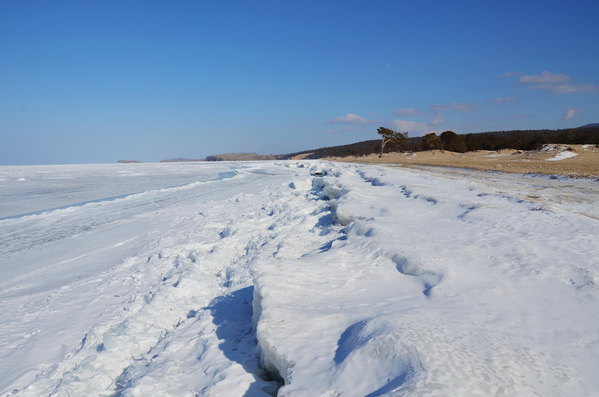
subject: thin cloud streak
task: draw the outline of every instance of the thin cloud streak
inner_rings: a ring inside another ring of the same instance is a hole
[[[495,97],[497,98],[493,98],[489,99],[489,102],[498,104],[501,103],[506,103],[513,102],[517,101],[517,98],[513,97]]]
[[[421,116],[425,114],[425,113],[417,109],[413,108],[399,108],[401,109],[396,109],[393,113],[395,116],[400,117],[406,117]]]
[[[542,71],[541,73],[529,75],[521,75],[517,80],[517,82],[524,85],[533,90],[542,90],[554,95],[569,94],[578,94],[599,92],[599,86],[592,83],[577,83],[571,82],[572,78],[568,75],[546,71]]]
[[[541,73],[533,75],[523,75],[518,78],[518,82],[526,84],[550,84],[563,83],[570,80],[570,76],[564,75],[565,74],[554,73],[547,71],[542,71]]]
[[[447,111],[454,111],[462,113],[470,113],[478,110],[482,105],[475,103],[467,103],[453,102],[455,103],[441,104],[431,106],[431,110],[436,113],[443,113]]]
[[[393,129],[403,132],[416,133],[421,133],[431,131],[431,126],[427,123],[421,122],[417,122],[405,120],[397,119],[390,122]]]
[[[363,118],[356,114],[351,113],[347,113],[345,116],[337,117],[327,121],[327,123],[332,124],[342,124],[363,125],[372,125],[380,122],[377,120],[368,120]]]
[[[599,86],[591,83],[585,84],[564,84],[552,87],[550,92],[554,94],[569,94],[586,93],[590,93],[599,92]]]

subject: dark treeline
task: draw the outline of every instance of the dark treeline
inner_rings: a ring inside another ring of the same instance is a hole
[[[590,126],[570,129],[552,130],[526,130],[504,131],[470,134],[463,135],[468,150],[497,150],[507,148],[523,150],[536,150],[547,144],[599,144],[599,126]]]
[[[369,140],[345,145],[328,147],[293,153],[278,156],[279,159],[288,159],[298,155],[303,155],[307,154],[306,159],[315,159],[334,156],[338,157],[353,156],[359,156],[366,155],[380,151],[381,142],[378,138],[377,140]],[[385,149],[386,152],[393,148],[393,145],[388,145]]]
[[[400,145],[389,144],[385,146],[385,152],[410,151],[418,151],[434,149],[442,149],[459,152],[479,150],[498,150],[502,149],[535,150],[539,149],[546,144],[599,144],[599,125],[596,124],[577,128],[554,130],[523,130],[503,131],[463,134],[456,134],[450,131],[446,131],[438,136],[429,134],[422,137],[415,137],[409,138]],[[278,158],[284,159],[303,154],[310,154],[305,158],[312,159],[327,157],[361,156],[381,152],[381,139],[376,139],[345,145],[328,147],[305,151],[279,156]]]

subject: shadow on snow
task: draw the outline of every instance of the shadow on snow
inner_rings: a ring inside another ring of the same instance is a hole
[[[229,360],[239,363],[246,371],[254,376],[256,380],[250,386],[243,397],[274,396],[281,385],[273,379],[260,365],[257,350],[257,341],[253,330],[252,321],[253,310],[252,303],[254,286],[250,286],[233,292],[233,293],[215,298],[208,307],[213,318],[213,323],[217,326],[216,334],[221,341],[219,348]]]

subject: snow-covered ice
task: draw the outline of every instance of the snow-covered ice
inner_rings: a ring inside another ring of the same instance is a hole
[[[418,170],[312,161],[289,162],[140,164],[0,167],[0,395],[45,396],[533,396],[599,396],[599,242],[598,181],[440,169]]]

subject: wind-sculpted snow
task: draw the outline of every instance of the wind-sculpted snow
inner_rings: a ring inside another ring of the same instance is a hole
[[[262,313],[256,330],[265,367],[277,372],[286,380],[278,396],[479,395],[594,395],[599,385],[593,374],[599,367],[597,344],[599,329],[594,313],[597,302],[599,276],[597,270],[597,221],[575,213],[580,208],[553,208],[519,198],[521,191],[498,192],[469,179],[451,180],[421,172],[332,165],[314,186],[315,195],[326,201],[337,224],[325,227],[330,239],[327,249],[307,254],[298,259],[265,261],[256,265],[255,291]],[[585,194],[574,194],[572,202],[584,200]]]
[[[326,396],[565,396],[593,396],[599,394],[599,324],[596,319],[599,290],[597,182],[452,171],[420,171],[305,161],[293,162],[145,165],[34,167],[0,167],[6,201],[24,197],[17,211],[7,201],[0,203],[5,215],[0,224],[0,390],[3,395],[44,396]],[[132,183],[120,187],[110,178],[124,170]],[[83,183],[88,172],[96,185]],[[43,174],[44,182],[26,184]],[[37,199],[29,194],[43,191]]]

